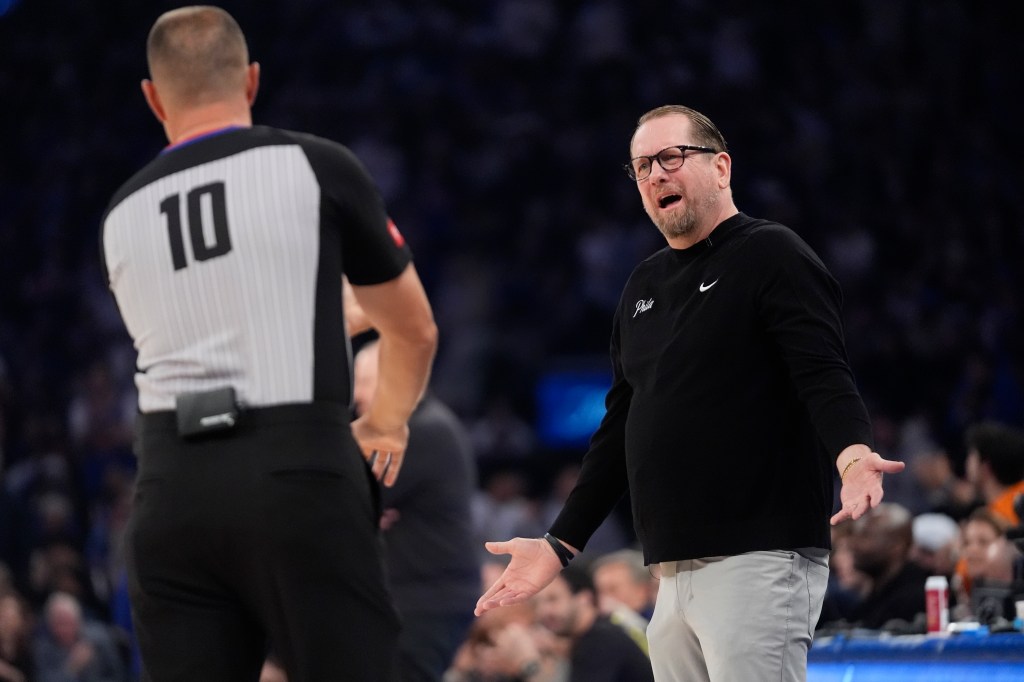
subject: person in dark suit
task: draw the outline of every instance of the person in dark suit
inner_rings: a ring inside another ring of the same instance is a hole
[[[470,501],[477,484],[477,472],[469,437],[456,415],[428,390],[409,420],[409,442],[401,476],[392,487],[381,490],[382,518],[385,546],[385,564],[394,601],[402,621],[398,647],[400,681],[404,682],[439,682],[469,630],[480,585],[480,563],[473,538]],[[358,415],[369,409],[378,386],[380,366],[379,343],[375,340],[364,344],[356,354],[354,365],[354,404]]]
[[[910,560],[910,551],[913,543],[912,526],[913,519],[908,510],[895,503],[882,503],[855,522],[850,542],[855,568],[868,576],[871,587],[851,613],[850,621],[866,628],[878,629],[895,620],[909,625],[921,614],[925,614],[925,583],[929,575],[927,571]]]

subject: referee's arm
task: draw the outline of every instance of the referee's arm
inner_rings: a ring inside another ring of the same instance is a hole
[[[429,302],[414,266],[410,263],[398,277],[384,283],[365,286],[352,285],[352,292],[370,324],[379,334],[379,383],[372,402],[366,413],[353,423],[353,432],[366,458],[372,463],[375,476],[388,486],[393,485],[399,471],[408,438],[407,421],[426,389],[437,344],[438,333]]]

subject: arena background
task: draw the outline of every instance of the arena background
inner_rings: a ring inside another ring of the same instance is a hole
[[[547,0],[374,2],[299,1],[222,4],[240,21],[264,76],[254,115],[258,123],[310,131],[349,144],[370,168],[415,255],[442,331],[433,387],[470,426],[484,475],[510,467],[523,473],[528,497],[548,496],[557,466],[578,459],[600,408],[612,311],[631,267],[663,244],[621,168],[637,116],[660,103],[684,103],[707,113],[723,130],[734,158],[733,189],[741,211],[786,223],[814,247],[843,284],[849,357],[874,420],[880,453],[910,461],[945,452],[954,469],[963,465],[963,429],[985,417],[1024,426],[1024,179],[1022,171],[1021,21],[1008,3],[943,0],[866,0],[842,2]],[[93,571],[115,562],[117,517],[130,471],[133,352],[98,269],[98,221],[111,192],[166,144],[140,93],[147,28],[169,2],[0,0],[0,471],[7,471],[0,511],[0,558],[27,572],[30,548],[51,532],[64,533],[83,549]],[[893,499],[921,502],[917,480],[908,476],[893,483]]]

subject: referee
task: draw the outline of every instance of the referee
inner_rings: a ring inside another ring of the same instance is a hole
[[[101,253],[106,276],[138,353],[139,415],[136,442],[139,465],[132,516],[126,537],[132,606],[146,680],[204,682],[256,681],[269,643],[293,681],[388,680],[399,625],[385,587],[378,543],[374,476],[390,487],[399,473],[408,435],[407,420],[425,388],[436,345],[437,326],[408,250],[365,169],[346,147],[313,136],[252,125],[250,110],[258,88],[259,64],[249,62],[246,41],[235,19],[219,8],[205,6],[176,9],[159,16],[147,39],[150,78],[141,84],[147,103],[164,127],[171,145],[116,192],[102,221]],[[380,340],[380,385],[370,409],[350,425],[351,372],[341,293],[343,272]]]

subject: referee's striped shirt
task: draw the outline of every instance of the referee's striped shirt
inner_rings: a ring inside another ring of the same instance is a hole
[[[351,402],[350,349],[344,327],[341,297],[342,271],[357,285],[379,284],[399,276],[411,259],[409,249],[388,216],[375,185],[354,155],[344,146],[313,136],[259,126],[216,131],[170,147],[117,190],[104,216],[101,235],[101,256],[106,276],[138,353],[136,381],[141,412],[173,409],[176,394],[233,386],[241,403],[251,407],[318,401]]]

